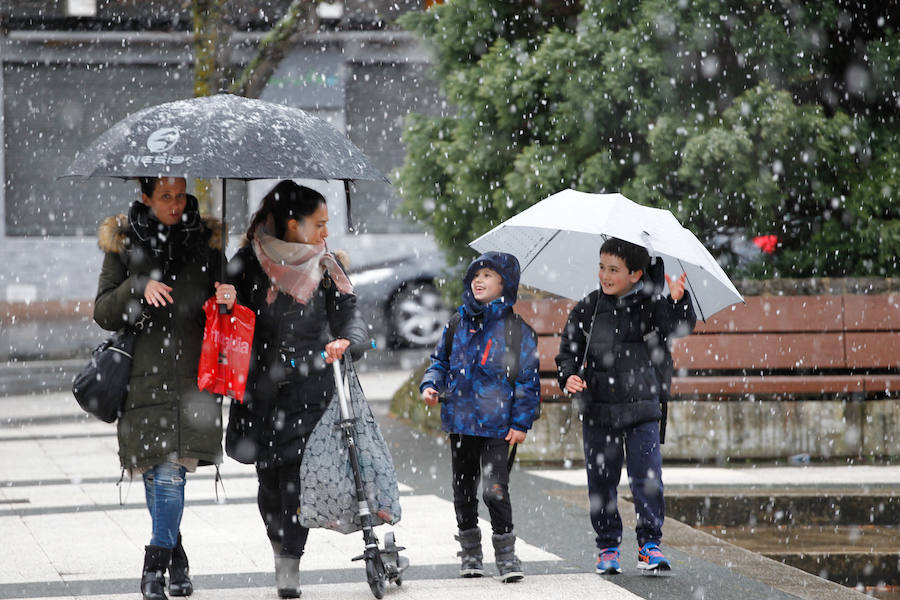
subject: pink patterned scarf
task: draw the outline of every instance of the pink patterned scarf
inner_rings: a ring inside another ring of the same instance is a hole
[[[328,251],[324,240],[315,245],[287,242],[272,235],[267,223],[258,227],[254,233],[252,247],[264,271],[272,283],[267,295],[267,301],[270,305],[275,299],[279,290],[291,295],[294,299],[303,304],[307,303],[319,285],[325,269],[341,293],[352,293],[354,288],[335,258]]]

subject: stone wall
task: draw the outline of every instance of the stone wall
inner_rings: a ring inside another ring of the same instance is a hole
[[[865,400],[749,401],[713,402],[686,400],[669,404],[669,417],[666,442],[663,446],[663,455],[667,460],[716,462],[752,459],[785,459],[796,454],[808,454],[814,459],[887,459],[900,455],[900,403],[896,400]],[[520,460],[550,464],[577,463],[583,460],[581,445],[581,423],[571,404],[554,402],[542,404],[542,412],[527,440],[518,450]],[[409,386],[402,388],[394,396],[391,407],[393,414],[410,422],[418,429],[436,434],[440,432],[439,408],[430,409],[419,399],[417,389],[421,373],[411,378]]]
[[[900,455],[900,402],[894,390],[891,397],[860,399],[832,395],[818,399],[778,400],[743,398],[729,401],[677,400],[669,404],[669,416],[666,442],[663,446],[663,456],[669,460],[717,462],[763,459],[785,459],[793,455],[808,454],[815,460],[861,459],[866,460],[889,459]],[[582,462],[581,426],[578,416],[568,402],[543,402],[541,415],[518,454],[521,460],[554,464]],[[833,279],[822,278],[811,280],[739,281],[738,286],[745,295],[834,295],[851,293],[882,294],[900,291],[900,279]],[[423,367],[412,376],[409,385],[398,391],[392,402],[392,413],[408,420],[420,429],[437,433],[440,429],[439,411],[427,409],[418,397],[417,387]]]

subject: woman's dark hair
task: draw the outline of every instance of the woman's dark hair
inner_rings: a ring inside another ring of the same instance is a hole
[[[257,227],[266,221],[268,217],[272,214],[275,230],[273,234],[279,239],[284,239],[289,219],[301,220],[313,214],[321,205],[326,203],[325,197],[316,190],[297,184],[291,180],[284,180],[275,186],[263,199],[259,210],[254,214],[247,232],[247,239],[252,240]]]
[[[159,178],[153,177],[140,177],[139,181],[141,193],[151,198],[159,181]]]

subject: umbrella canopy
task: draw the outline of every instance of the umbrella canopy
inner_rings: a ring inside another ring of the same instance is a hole
[[[552,195],[509,219],[470,243],[471,247],[480,252],[497,250],[515,254],[521,265],[521,283],[572,299],[580,299],[597,288],[599,250],[606,237],[615,237],[646,247],[652,256],[661,256],[670,275],[687,274],[686,288],[690,291],[697,311],[703,320],[728,306],[744,300],[717,262],[695,236],[681,225],[671,212],[637,204],[620,194],[591,194],[568,189]]]
[[[62,176],[160,177],[229,178],[237,179],[288,178],[387,180],[384,176],[346,136],[330,124],[302,110],[268,102],[226,94],[194,98],[152,106],[124,118],[100,136],[76,157]]]
[[[221,178],[223,182],[221,209],[223,240],[228,240],[224,181],[228,179],[299,178],[330,180],[388,180],[345,135],[326,122],[300,109],[227,94],[170,102],[146,108],[123,119],[97,138],[74,159],[62,177],[72,176]],[[225,280],[224,252],[220,276]]]

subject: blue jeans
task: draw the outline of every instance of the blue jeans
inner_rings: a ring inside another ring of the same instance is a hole
[[[167,462],[153,467],[143,473],[146,503],[152,519],[152,536],[150,545],[171,549],[176,546],[179,529],[184,507],[184,492],[186,468],[173,462]]]
[[[621,545],[622,538],[622,523],[617,506],[617,487],[620,480],[623,463],[623,450],[637,517],[636,533],[639,547],[649,542],[660,543],[665,510],[661,472],[661,457],[659,439],[659,423],[655,421],[642,423],[622,430],[609,429],[590,423],[586,416],[583,426],[585,464],[587,472],[591,523],[597,535],[596,542],[598,549]]]

